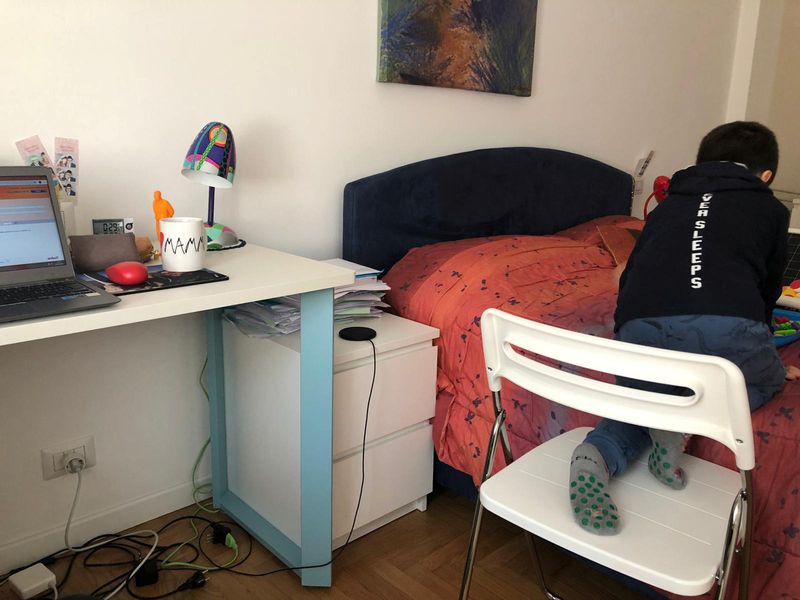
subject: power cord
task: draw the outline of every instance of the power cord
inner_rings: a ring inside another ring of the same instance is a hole
[[[64,463],[66,471],[77,475],[77,483],[74,497],[65,527],[64,538],[65,547],[74,552],[81,551],[71,546],[69,539],[69,534],[76,507],[79,499],[82,483],[82,472],[85,466],[85,460],[79,455],[75,454],[73,457],[65,457]]]
[[[372,340],[375,336],[375,331],[369,328],[361,327],[349,327],[340,331],[340,337],[354,341],[369,341],[372,348],[373,368],[372,377],[365,412],[365,419],[362,437],[361,452],[361,479],[358,499],[351,526],[345,542],[328,562],[318,564],[292,567],[284,567],[261,573],[249,573],[237,570],[233,567],[226,567],[216,564],[211,558],[206,555],[209,562],[222,571],[226,571],[245,576],[256,577],[266,576],[287,571],[297,571],[328,566],[338,559],[350,543],[355,527],[362,500],[365,481],[365,463],[366,441],[369,419],[369,413],[376,376],[377,366],[376,347]],[[355,332],[356,337],[348,338],[343,335],[348,330],[360,330]]]
[[[250,573],[238,570],[250,557],[253,549],[252,537],[237,524],[230,521],[215,521],[196,514],[175,518],[156,531],[143,530],[125,534],[116,533],[99,535],[78,546],[69,545],[69,532],[79,498],[82,482],[83,458],[79,455],[64,457],[67,470],[78,477],[75,495],[65,529],[65,548],[36,561],[49,566],[66,558],[69,563],[54,593],[65,585],[78,558],[82,555],[84,568],[131,566],[129,570],[113,577],[93,591],[90,595],[109,600],[124,587],[131,597],[141,600],[154,600],[167,597],[184,591],[203,587],[208,580],[208,572],[212,570],[225,571],[249,577],[260,577],[282,572],[324,567],[329,565],[339,558],[351,541],[363,497],[365,481],[365,456],[370,407],[376,378],[377,361],[375,344],[369,339],[363,338],[372,344],[373,374],[366,405],[361,454],[361,479],[358,499],[351,526],[346,540],[329,561],[319,564],[281,568],[261,573]],[[155,596],[140,595],[131,584],[146,585],[158,580],[158,572],[194,571],[189,577],[171,591]],[[186,519],[192,524],[195,534],[189,541],[164,546],[158,546],[159,536],[167,529]],[[231,560],[218,564],[203,548],[203,540],[217,544],[223,544],[235,553]],[[95,554],[110,550],[121,551],[129,555],[130,561],[99,562],[94,560]],[[196,470],[208,445],[208,441],[200,451],[193,469],[193,483],[196,490]],[[192,550],[194,554],[183,558],[181,562],[169,562],[184,548]],[[0,576],[0,586],[6,583],[10,576],[31,566],[27,565]],[[237,527],[236,536],[246,541],[246,551],[242,552],[230,528]],[[194,521],[206,522],[206,526],[198,532]],[[201,554],[208,565],[196,564]],[[198,502],[198,513],[203,509],[213,512]],[[143,557],[140,551],[143,547],[149,549]],[[146,538],[152,538],[152,542],[146,543]]]
[[[362,499],[365,480],[365,451],[368,425],[369,421],[369,413],[376,375],[376,348],[372,339],[367,339],[372,348],[373,360],[373,370],[372,379],[365,411],[365,421],[362,438],[361,461],[361,479],[358,500],[350,530],[347,538],[336,557],[332,558],[331,562],[340,555],[349,543],[354,530]]]
[[[209,569],[231,572],[239,575],[256,577],[265,576],[286,571],[295,571],[328,566],[340,557],[351,541],[355,528],[363,496],[365,481],[365,464],[366,442],[369,420],[369,414],[376,376],[377,368],[377,353],[375,345],[372,340],[375,336],[375,331],[370,328],[360,327],[349,327],[340,331],[340,337],[353,341],[367,341],[371,344],[373,369],[369,392],[365,410],[365,419],[362,437],[361,452],[361,478],[357,503],[350,529],[344,543],[330,560],[320,564],[281,568],[261,573],[249,573],[236,570],[249,556],[252,549],[252,543],[246,556],[237,563],[238,553],[238,546],[228,546],[236,549],[236,554],[232,560],[224,564],[218,564],[202,550],[202,536],[200,540],[200,550],[213,567]],[[196,503],[201,510],[208,510],[197,501],[196,492],[200,486],[196,486],[196,470],[202,457],[210,442],[209,439],[204,445],[194,465],[192,477]],[[207,365],[207,357],[200,373],[200,383],[207,400],[210,398],[208,392],[203,382],[203,378]],[[220,543],[220,530],[214,525],[207,525],[213,529],[212,538],[215,543]],[[189,563],[173,563],[174,565],[192,568],[202,568],[202,565],[193,565]],[[228,531],[224,533],[227,546],[229,539],[235,544],[235,541]]]
[[[215,565],[211,566],[190,562],[168,561],[185,543],[180,546],[162,562],[162,568],[167,569],[176,568],[184,568],[195,569],[205,573],[230,566],[237,561],[239,554],[238,544],[231,533],[229,528],[220,523],[213,522],[209,525],[214,533],[210,536],[214,544],[220,544],[225,546],[233,551],[233,557],[226,563],[218,567]],[[192,520],[192,526],[196,534],[194,539],[199,536]]]
[[[194,501],[200,511],[208,513],[217,513],[219,509],[210,508],[202,503],[198,498],[199,496],[212,494],[212,487],[210,483],[202,484],[197,484],[197,471],[204,455],[210,445],[210,436],[205,442],[198,455],[192,469],[192,493]],[[207,402],[209,402],[210,398],[208,390],[204,382],[208,361],[208,357],[206,357],[199,376],[198,382],[202,390]]]
[[[151,535],[153,539],[152,546],[149,551],[134,569],[130,573],[125,581],[103,598],[103,600],[108,600],[118,593],[125,585],[128,579],[133,578],[158,547],[158,534],[150,530],[143,530],[129,534],[120,535],[94,544],[73,547],[69,541],[69,534],[76,507],[79,499],[82,482],[82,472],[85,467],[85,459],[77,453],[70,453],[64,457],[65,471],[77,475],[77,481],[76,490],[65,528],[64,539],[66,548],[75,553],[86,552],[109,544],[117,540],[142,535]]]

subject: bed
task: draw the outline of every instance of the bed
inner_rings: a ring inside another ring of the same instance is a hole
[[[384,278],[392,287],[388,299],[395,313],[440,328],[436,413],[433,422],[437,483],[474,496],[493,416],[490,396],[482,377],[483,367],[480,334],[480,314],[490,306],[532,319],[594,335],[611,336],[618,279],[642,222],[630,217],[632,181],[630,175],[590,158],[557,150],[534,148],[498,148],[472,151],[421,161],[349,183],[344,189],[343,258],[387,271]],[[758,465],[754,473],[755,519],[750,598],[800,598],[800,429],[795,420],[800,413],[800,384],[791,382],[782,393],[753,415]],[[597,422],[592,416],[563,409],[518,388],[504,391],[512,450],[516,456],[564,430]],[[711,441],[694,439],[689,451],[733,468],[732,455]],[[780,348],[785,363],[800,364],[800,343]]]

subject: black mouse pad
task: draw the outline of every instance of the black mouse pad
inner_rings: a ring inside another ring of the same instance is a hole
[[[196,271],[179,273],[175,272],[164,271],[161,265],[148,266],[148,279],[140,284],[130,285],[120,285],[110,281],[104,271],[80,274],[79,278],[93,283],[102,285],[106,292],[119,296],[129,294],[215,282],[230,279],[226,275],[207,269],[203,269]]]

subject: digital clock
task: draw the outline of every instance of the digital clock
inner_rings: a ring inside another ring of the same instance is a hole
[[[112,234],[135,233],[134,228],[134,222],[132,218],[112,218],[110,219],[92,219],[92,228],[94,234]]]

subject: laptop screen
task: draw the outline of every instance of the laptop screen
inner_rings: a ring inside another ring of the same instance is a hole
[[[47,178],[41,175],[22,175],[0,176],[0,272],[60,266],[66,263],[52,202]]]

